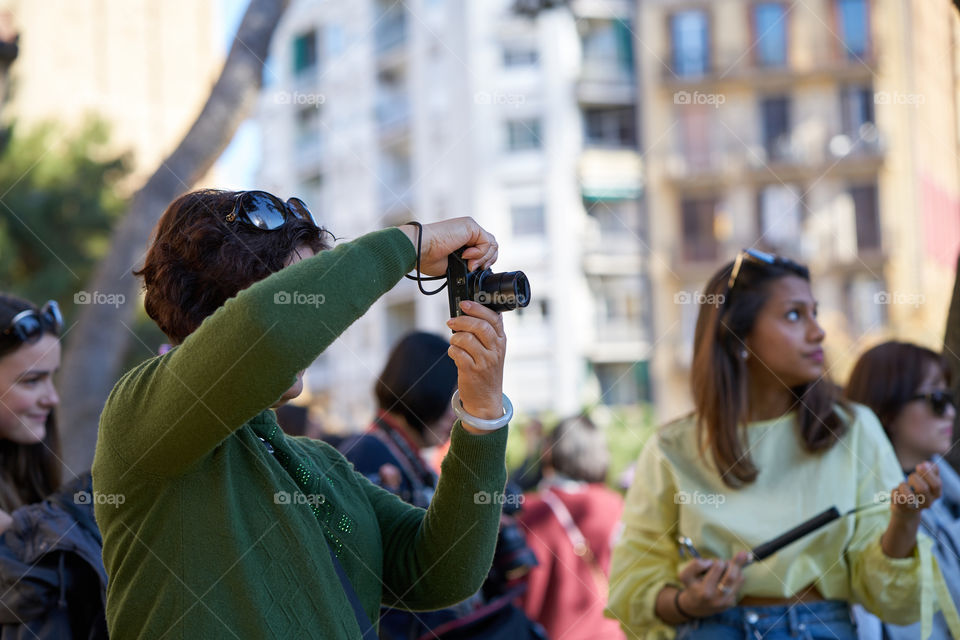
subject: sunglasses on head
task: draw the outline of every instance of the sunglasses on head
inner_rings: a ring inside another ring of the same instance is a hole
[[[762,264],[772,266],[779,266],[801,274],[806,270],[800,264],[790,259],[779,256],[754,249],[743,249],[736,257],[727,285],[727,290],[728,294],[732,291],[736,283],[742,267],[745,262],[751,262],[757,264]]]
[[[922,400],[926,401],[935,415],[941,417],[946,413],[947,405],[957,407],[952,392],[944,390],[938,390],[927,393],[914,395],[912,400]]]
[[[58,336],[63,326],[63,320],[58,304],[51,299],[41,307],[39,311],[29,309],[21,312],[14,316],[7,328],[3,331],[3,335],[12,335],[24,343],[33,343],[38,341],[45,331],[49,331]]]
[[[280,228],[290,217],[311,223],[314,227],[319,227],[312,213],[303,201],[298,198],[293,197],[284,202],[277,197],[265,191],[244,191],[237,196],[233,209],[225,218],[228,223],[237,220],[263,230],[274,230]]]

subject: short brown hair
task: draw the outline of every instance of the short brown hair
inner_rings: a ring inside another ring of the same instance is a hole
[[[180,344],[208,316],[243,289],[281,269],[297,247],[306,246],[317,252],[330,248],[329,231],[293,217],[277,230],[266,231],[241,222],[226,222],[225,218],[233,209],[236,199],[243,192],[203,189],[182,195],[170,204],[157,224],[152,244],[148,250],[143,268],[133,274],[144,279],[146,312],[174,344]]]
[[[891,426],[906,404],[912,400],[923,382],[930,366],[939,369],[946,384],[950,386],[952,377],[950,366],[944,356],[924,347],[906,342],[888,341],[872,348],[861,355],[854,367],[845,390],[845,395],[849,400],[863,404],[876,414],[888,436],[892,439]]]

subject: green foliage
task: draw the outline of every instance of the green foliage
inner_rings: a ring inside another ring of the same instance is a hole
[[[66,313],[73,309],[73,295],[83,289],[97,262],[108,252],[111,228],[125,208],[125,202],[116,189],[116,184],[126,174],[125,157],[107,152],[108,130],[102,122],[90,121],[76,133],[64,134],[57,125],[48,123],[26,131],[13,127],[7,144],[0,153],[0,275],[0,288],[37,302],[52,298],[58,300]]]
[[[635,462],[647,439],[656,429],[653,405],[646,404],[641,406],[611,408],[600,406],[588,411],[591,418],[604,432],[611,457],[607,480],[607,485],[620,491],[620,476]],[[532,419],[522,416],[511,425],[507,446],[507,466],[511,473],[519,467],[529,453],[525,435],[525,429]],[[559,417],[548,415],[540,416],[547,434],[559,421]]]

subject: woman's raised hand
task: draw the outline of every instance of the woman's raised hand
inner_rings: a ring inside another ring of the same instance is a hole
[[[921,511],[928,508],[941,496],[942,486],[937,466],[931,462],[923,462],[897,487],[891,492],[891,508],[893,516],[913,518],[918,518]]]
[[[493,235],[479,226],[477,222],[468,216],[422,225],[421,256],[420,268],[422,273],[433,276],[445,275],[448,255],[463,246],[470,247],[463,253],[463,258],[468,261],[468,268],[472,271],[477,269],[490,267],[496,260],[498,252],[498,245]],[[420,231],[416,226],[407,224],[398,228],[408,236],[416,249]]]
[[[503,415],[502,384],[506,342],[501,315],[476,302],[465,301],[460,304],[464,314],[451,319],[446,324],[455,332],[451,338],[448,353],[458,367],[458,387],[463,408],[469,414],[481,419],[497,419]],[[464,424],[464,428],[475,433],[483,433]]]

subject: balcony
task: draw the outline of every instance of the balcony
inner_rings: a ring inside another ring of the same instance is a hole
[[[578,173],[583,193],[585,198],[636,198],[641,194],[643,177],[641,157],[637,151],[630,149],[608,149],[597,148],[584,150],[579,160]]]
[[[580,103],[594,105],[630,105],[637,103],[637,92],[635,75],[631,69],[624,66],[622,62],[616,60],[599,58],[585,58],[582,63],[580,77],[577,82],[577,98]]]
[[[571,12],[577,19],[590,18],[609,18],[628,20],[634,20],[635,4],[632,0],[571,0],[570,5]]]
[[[802,125],[768,145],[736,142],[688,151],[669,152],[659,157],[667,179],[682,187],[711,187],[731,184],[744,181],[767,182],[774,176],[780,181],[804,180],[813,176],[870,174],[880,167],[886,152],[885,139],[872,124],[863,125],[860,132],[853,134],[825,130],[814,123],[809,126]]]
[[[840,56],[829,50],[817,51],[804,51],[805,58],[788,60],[787,64],[780,66],[759,64],[741,49],[734,49],[719,54],[704,62],[705,73],[699,74],[679,74],[670,62],[672,54],[668,51],[661,57],[666,63],[661,67],[660,78],[662,85],[671,89],[712,88],[747,88],[763,91],[787,90],[799,84],[826,82],[856,82],[872,80],[877,70],[876,59],[870,58],[861,61]]]

